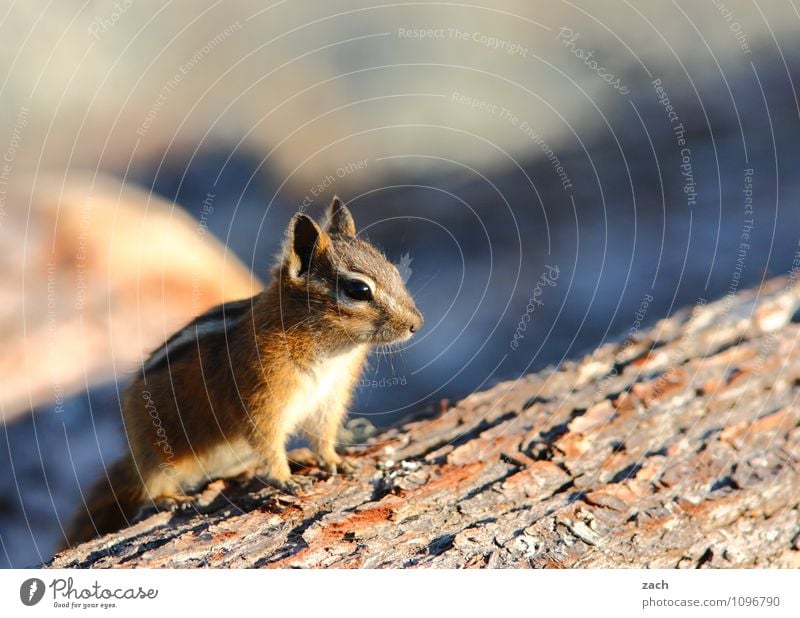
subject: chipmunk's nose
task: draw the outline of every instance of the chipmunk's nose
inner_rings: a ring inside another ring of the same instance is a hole
[[[414,316],[409,326],[410,333],[416,333],[422,326],[424,322],[424,319],[422,315],[419,311],[415,309],[414,312]]]

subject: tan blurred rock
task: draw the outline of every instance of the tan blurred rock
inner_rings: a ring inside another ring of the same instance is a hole
[[[251,296],[262,285],[239,260],[184,211],[158,197],[119,184],[115,179],[84,176],[38,178],[32,191],[32,179],[17,180],[5,196],[6,211],[0,227],[2,282],[0,286],[0,332],[5,352],[0,358],[0,413],[5,421],[37,405],[53,401],[58,405],[69,394],[115,377],[124,379],[150,350],[190,317],[220,302]]]

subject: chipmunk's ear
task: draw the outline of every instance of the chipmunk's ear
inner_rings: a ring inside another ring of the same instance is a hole
[[[356,233],[355,223],[351,213],[338,196],[334,196],[328,210],[328,222],[326,228],[329,233],[350,236],[354,236]]]
[[[308,216],[298,213],[292,218],[288,230],[288,236],[285,248],[285,262],[290,274],[296,277],[302,276],[308,272],[312,265],[314,260],[328,249],[330,242],[329,236]]]

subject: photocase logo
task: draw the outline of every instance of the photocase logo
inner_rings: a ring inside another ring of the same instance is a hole
[[[30,578],[23,582],[20,588],[20,598],[23,604],[27,606],[32,606],[40,602],[44,595],[45,591],[45,585],[43,581],[37,578]]]
[[[413,272],[410,265],[413,260],[407,252],[401,256],[400,262],[396,266],[400,274],[402,280],[404,284],[407,284]]]

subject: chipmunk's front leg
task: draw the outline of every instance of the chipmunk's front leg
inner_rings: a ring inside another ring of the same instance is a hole
[[[259,418],[250,440],[252,448],[257,452],[263,462],[259,471],[266,476],[266,482],[287,493],[294,494],[310,481],[310,479],[291,474],[285,446],[287,437],[287,433],[280,423],[278,419],[267,420]]]
[[[310,418],[304,425],[304,432],[317,456],[321,468],[334,476],[336,473],[352,474],[358,469],[352,462],[339,455],[336,451],[337,437],[338,431],[346,414],[345,401],[333,400],[319,410],[317,414]]]

